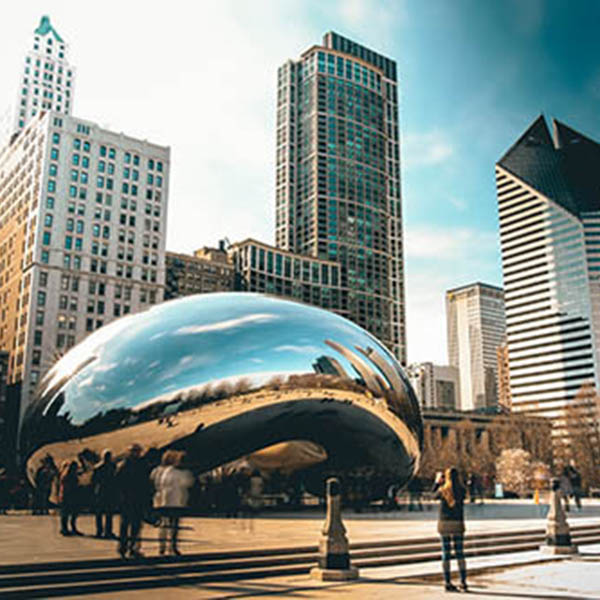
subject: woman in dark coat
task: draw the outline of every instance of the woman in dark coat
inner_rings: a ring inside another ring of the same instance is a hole
[[[446,591],[458,591],[451,581],[450,570],[451,546],[454,545],[455,556],[458,562],[461,581],[460,587],[463,592],[468,590],[466,579],[467,577],[463,548],[465,526],[464,521],[464,508],[465,490],[460,481],[456,468],[446,469],[444,475],[440,472],[435,476],[434,491],[440,502],[438,525],[438,531],[441,537],[442,545],[442,557],[445,586]]]
[[[77,530],[76,523],[79,510],[79,495],[80,491],[78,469],[78,464],[75,460],[63,463],[63,468],[60,474],[59,487],[59,497],[61,508],[61,534],[65,536],[72,535],[83,535]],[[69,523],[71,528],[69,531]]]

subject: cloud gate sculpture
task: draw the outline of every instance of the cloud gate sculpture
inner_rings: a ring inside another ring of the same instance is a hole
[[[185,449],[191,466],[198,474],[244,457],[259,468],[302,472],[313,483],[333,473],[342,474],[366,468],[378,473],[382,482],[406,483],[418,467],[422,445],[422,421],[414,392],[395,358],[374,337],[341,316],[310,306],[259,294],[231,293],[191,296],[157,305],[145,312],[121,318],[95,332],[61,358],[40,383],[35,399],[26,414],[20,439],[30,480],[48,453],[58,463],[77,458],[84,469],[92,467],[104,448],[110,448],[115,456],[121,456],[134,441],[146,447]]]

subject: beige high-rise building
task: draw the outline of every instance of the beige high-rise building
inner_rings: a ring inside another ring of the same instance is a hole
[[[48,16],[43,16],[38,26],[34,31],[25,54],[13,103],[8,106],[0,121],[0,148],[8,143],[41,111],[51,110],[66,115],[72,114],[74,95],[76,69],[69,61],[69,46],[53,26]]]
[[[406,370],[407,375],[416,394],[420,405],[423,410],[455,410],[460,404],[460,398],[459,373],[457,367],[437,365],[430,362],[410,364]]]
[[[0,348],[10,352],[8,371],[9,383],[22,382],[21,415],[25,409],[36,384],[57,358],[91,332],[121,315],[139,311],[164,299],[164,262],[170,152],[168,148],[106,130],[93,123],[58,113],[42,111],[29,123],[12,144],[0,151]]]
[[[502,288],[478,282],[446,291],[446,305],[448,356],[450,365],[458,368],[460,380],[460,410],[471,410],[497,407],[497,349],[502,343],[505,337],[504,294]]]
[[[512,399],[510,387],[510,377],[509,360],[508,345],[504,343],[497,348],[497,370],[498,392],[498,403],[502,410],[509,413],[512,409]]]

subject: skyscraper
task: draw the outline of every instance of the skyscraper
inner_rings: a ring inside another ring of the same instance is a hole
[[[164,258],[170,149],[103,129],[90,122],[42,110],[26,127],[12,144],[0,152],[0,326],[0,348],[10,351],[8,375],[9,383],[23,382],[23,410],[38,381],[58,357],[92,331],[121,315],[138,311],[164,299]]]
[[[170,157],[170,148],[103,129],[95,123],[70,116],[73,98],[73,70],[66,61],[66,45],[46,16],[34,32],[33,45],[26,58],[23,85],[19,92],[25,112],[19,119],[9,144],[0,147],[0,350],[9,351],[7,382],[21,385],[21,416],[39,380],[58,358],[92,331],[125,314],[138,311],[163,300],[165,273],[165,246]]]
[[[38,26],[33,33],[29,48],[25,56],[15,101],[7,110],[3,117],[0,130],[0,146],[4,145],[23,129],[34,116],[42,110],[50,110],[67,115],[72,114],[75,82],[75,69],[69,62],[68,57],[69,47],[53,26],[48,16],[43,16]]]
[[[276,247],[318,259],[338,262],[340,266],[342,308],[352,320],[372,333],[391,349],[402,363],[406,363],[404,288],[396,62],[335,33],[329,32],[324,36],[322,46],[313,46],[304,52],[298,60],[289,60],[278,69],[276,188]]]
[[[446,291],[447,336],[449,364],[458,368],[460,383],[460,410],[470,410],[497,407],[497,349],[502,343],[505,337],[504,293],[501,288],[480,282]]]
[[[512,411],[527,412],[554,418],[558,426],[565,407],[573,406],[579,389],[598,389],[598,371],[600,320],[600,144],[553,119],[553,136],[541,115],[496,164],[496,175],[506,308]],[[579,394],[578,403],[586,405],[585,394]]]

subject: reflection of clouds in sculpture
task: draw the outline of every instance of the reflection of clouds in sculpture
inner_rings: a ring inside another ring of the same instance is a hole
[[[211,294],[167,302],[135,315],[124,317],[90,335],[86,340],[68,352],[40,383],[38,397],[27,417],[24,438],[33,448],[39,443],[59,443],[58,438],[77,440],[76,444],[93,444],[96,438],[109,445],[133,435],[151,436],[138,441],[163,447],[179,439],[196,440],[209,461],[218,461],[217,450],[229,459],[226,441],[237,426],[243,432],[232,447],[252,453],[264,445],[295,439],[311,440],[327,449],[328,465],[340,459],[344,444],[351,446],[346,464],[356,453],[356,461],[376,461],[390,470],[397,461],[399,471],[413,469],[418,460],[421,431],[420,417],[414,395],[397,361],[374,337],[340,316],[306,305],[255,294]],[[159,427],[155,420],[168,413],[178,417],[168,430]],[[202,434],[195,438],[200,420]],[[381,444],[377,452],[368,444]],[[328,399],[326,404],[319,403],[324,394]]]
[[[175,331],[173,335],[195,335],[217,331],[224,331],[238,328],[251,323],[260,324],[278,319],[277,315],[269,314],[252,314],[241,318],[228,320],[210,324],[185,326]]]

